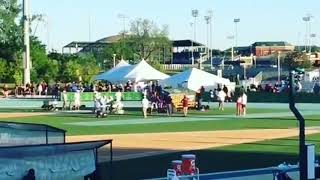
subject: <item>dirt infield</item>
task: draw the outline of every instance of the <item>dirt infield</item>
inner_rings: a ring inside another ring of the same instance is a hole
[[[16,113],[0,113],[0,119],[5,118],[16,118],[27,117],[38,116],[49,115],[53,113],[38,112],[34,112],[22,113],[18,113],[14,112]]]
[[[204,149],[214,147],[219,147],[229,145],[233,145],[245,143],[249,143],[266,140],[290,137],[298,135],[298,129],[256,129],[252,130],[235,130],[213,131],[189,132],[159,133],[133,134],[107,135],[71,136],[66,137],[67,142],[85,141],[94,140],[113,139],[114,159],[117,160],[122,160],[153,155],[179,151],[194,150]],[[307,128],[306,134],[320,133],[320,129],[316,128]]]

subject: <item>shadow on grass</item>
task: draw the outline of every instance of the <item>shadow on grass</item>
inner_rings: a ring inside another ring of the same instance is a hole
[[[166,170],[170,168],[170,164],[172,160],[181,159],[181,155],[191,153],[196,155],[197,157],[196,163],[200,170],[200,173],[208,173],[225,171],[249,169],[261,168],[266,167],[275,166],[285,161],[286,162],[294,164],[298,161],[298,156],[294,154],[279,153],[261,152],[243,152],[237,151],[215,150],[200,150],[196,151],[191,151],[167,154],[155,156],[133,159],[113,162],[113,180],[132,179],[139,179],[163,177],[166,176]],[[109,175],[109,167],[110,167],[108,163],[100,163],[99,168],[101,179],[108,179]]]

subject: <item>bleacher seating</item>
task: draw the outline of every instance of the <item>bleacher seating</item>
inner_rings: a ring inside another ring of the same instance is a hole
[[[171,63],[176,64],[190,64],[192,63],[192,59],[191,59],[192,57],[191,52],[179,52],[177,53],[173,53],[173,62]],[[197,61],[200,57],[200,53],[199,52],[195,52],[193,53],[195,60],[196,63]]]

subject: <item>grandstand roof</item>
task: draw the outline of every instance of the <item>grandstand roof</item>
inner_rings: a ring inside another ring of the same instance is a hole
[[[192,46],[192,42],[193,42],[193,46],[205,46],[205,45],[195,41],[190,40],[186,39],[188,40],[173,40],[172,43],[173,47],[190,47]]]
[[[292,45],[284,41],[263,41],[261,42],[256,42],[251,45],[255,46],[292,46]]]
[[[124,36],[122,35],[113,35],[115,36],[111,36],[100,39],[95,42],[106,43],[114,43],[119,41]]]
[[[0,147],[0,157],[13,158],[17,159],[18,158],[28,157],[45,156],[53,155],[58,154],[63,154],[68,152],[77,151],[96,149],[101,147],[112,142],[112,140],[104,140],[102,141],[91,141],[87,142],[67,143],[60,144],[38,145],[28,145],[20,146],[4,147]]]
[[[95,47],[99,47],[114,43],[119,41],[122,37],[122,35],[113,35],[115,36],[111,36],[103,38],[102,38],[94,42],[84,41],[74,41],[64,46],[63,48],[76,48]],[[175,40],[171,41],[174,48],[175,47],[183,47],[200,46],[205,46],[205,45],[198,42],[187,39],[185,40]],[[192,44],[193,42],[193,46]]]
[[[102,42],[92,42],[78,41],[74,41],[64,46],[64,48],[74,48],[78,47],[79,48],[83,48],[89,46],[93,46],[97,47],[106,45],[108,43]]]

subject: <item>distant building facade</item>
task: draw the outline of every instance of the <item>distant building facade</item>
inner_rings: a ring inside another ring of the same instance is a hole
[[[295,47],[295,46],[283,41],[271,41],[267,42],[256,42],[252,44],[253,53],[256,57],[267,56],[271,55],[276,54],[279,52],[290,52],[294,51]]]

